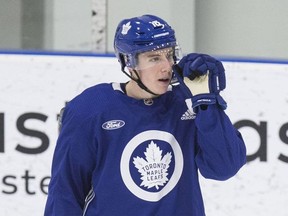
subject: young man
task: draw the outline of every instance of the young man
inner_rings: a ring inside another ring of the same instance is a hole
[[[246,161],[246,149],[240,133],[234,128],[224,111],[226,104],[220,95],[226,84],[224,70],[222,63],[208,55],[192,53],[182,58],[178,64],[178,48],[174,31],[164,20],[151,14],[124,20],[118,26],[115,36],[114,47],[123,72],[132,79],[126,83],[99,84],[86,90],[67,104],[62,119],[62,127],[55,151],[52,168],[52,175],[45,212],[45,216],[55,215],[60,216],[74,215],[99,216],[205,216],[202,197],[198,179],[198,170],[206,178],[225,180],[235,175]],[[170,85],[177,78],[178,84]]]

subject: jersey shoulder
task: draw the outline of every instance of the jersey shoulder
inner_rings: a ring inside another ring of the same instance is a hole
[[[112,83],[102,83],[88,88],[68,102],[65,107],[63,116],[65,116],[65,113],[74,116],[74,117],[87,118],[91,117],[103,112],[104,111],[111,107],[111,103],[116,103],[117,97],[118,92],[115,91]]]

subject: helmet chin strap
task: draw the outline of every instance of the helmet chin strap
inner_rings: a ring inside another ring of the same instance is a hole
[[[123,67],[122,72],[137,83],[140,88],[151,94],[155,96],[159,96],[160,95],[153,92],[145,86],[143,82],[142,82],[138,73],[134,68],[133,71],[136,74],[137,78],[137,79],[129,74],[129,73],[126,72],[124,68]]]

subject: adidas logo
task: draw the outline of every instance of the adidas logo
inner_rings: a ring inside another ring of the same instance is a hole
[[[181,120],[188,120],[195,119],[196,115],[194,112],[188,109],[181,117]]]

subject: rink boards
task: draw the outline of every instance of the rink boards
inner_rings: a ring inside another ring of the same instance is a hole
[[[57,124],[57,115],[65,103],[88,87],[101,82],[124,82],[129,79],[120,70],[120,65],[114,57],[104,56],[38,55],[0,54],[0,178],[0,203],[1,215],[9,216],[22,215],[42,215],[49,183],[51,162],[58,131]],[[207,216],[234,216],[251,215],[264,216],[273,215],[276,211],[278,216],[287,216],[285,208],[288,201],[287,193],[288,187],[288,111],[288,64],[272,62],[233,61],[224,61],[227,79],[227,89],[222,93],[228,104],[227,113],[230,117],[232,122],[241,132],[247,145],[247,156],[248,162],[234,178],[223,182],[218,182],[201,178],[204,200],[206,207]]]

